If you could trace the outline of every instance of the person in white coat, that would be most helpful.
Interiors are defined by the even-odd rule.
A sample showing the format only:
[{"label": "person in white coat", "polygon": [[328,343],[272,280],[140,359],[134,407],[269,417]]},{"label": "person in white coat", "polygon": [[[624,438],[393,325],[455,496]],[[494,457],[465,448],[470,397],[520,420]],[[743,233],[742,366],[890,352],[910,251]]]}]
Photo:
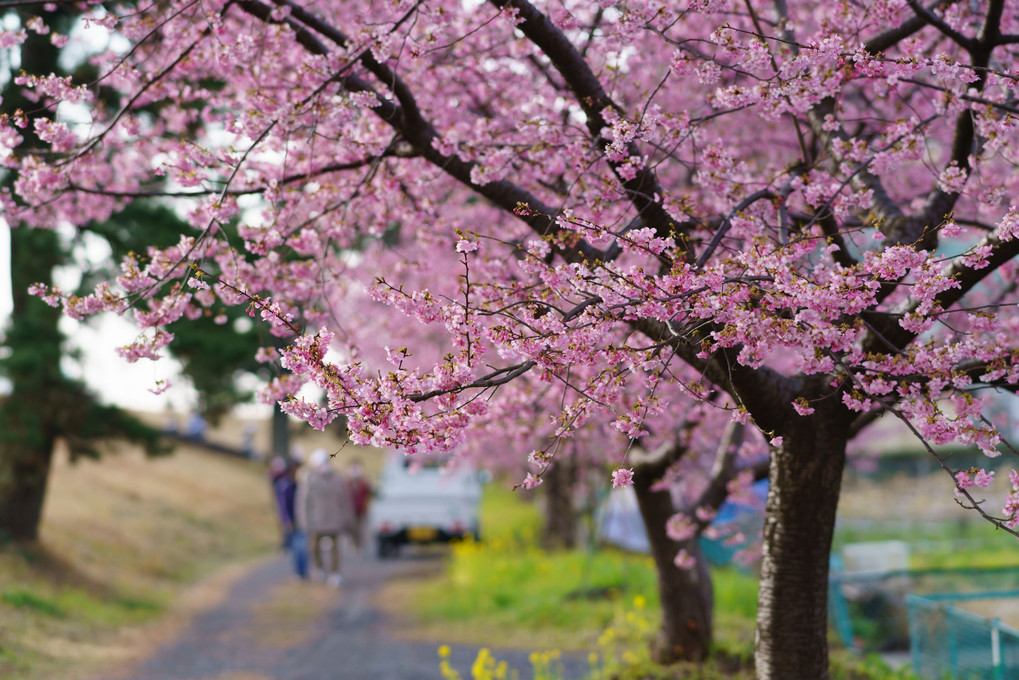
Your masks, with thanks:
[{"label": "person in white coat", "polygon": [[[308,460],[308,471],[298,485],[295,511],[298,527],[307,532],[313,564],[321,571],[328,574],[326,581],[333,586],[339,586],[341,582],[341,559],[340,536],[351,530],[354,514],[352,501],[347,484],[339,472],[331,466],[329,453],[323,448],[312,452]],[[322,543],[329,538],[330,548],[329,570],[325,569],[322,556]]]}]

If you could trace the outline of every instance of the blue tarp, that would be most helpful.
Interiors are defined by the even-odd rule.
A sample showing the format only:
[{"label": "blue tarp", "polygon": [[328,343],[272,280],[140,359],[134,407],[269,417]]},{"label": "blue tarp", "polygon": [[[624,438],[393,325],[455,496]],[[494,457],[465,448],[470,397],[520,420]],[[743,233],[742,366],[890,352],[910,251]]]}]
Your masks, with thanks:
[{"label": "blue tarp", "polygon": [[[599,540],[631,551],[647,553],[650,549],[634,491],[631,487],[622,487],[611,491],[596,512],[597,535]],[[728,534],[728,530],[734,526],[746,536],[746,542],[726,546],[726,538],[713,539],[701,538],[699,543],[707,559],[714,564],[722,565],[731,563],[736,552],[754,539],[763,522],[764,506],[768,490],[768,480],[762,480],[752,485],[756,503],[749,505],[726,501],[721,506],[711,525]]]}]

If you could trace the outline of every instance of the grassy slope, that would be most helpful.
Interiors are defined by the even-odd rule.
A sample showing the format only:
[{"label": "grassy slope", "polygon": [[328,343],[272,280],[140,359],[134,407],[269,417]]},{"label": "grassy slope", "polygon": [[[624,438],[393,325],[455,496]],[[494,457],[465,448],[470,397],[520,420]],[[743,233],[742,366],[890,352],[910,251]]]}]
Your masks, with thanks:
[{"label": "grassy slope", "polygon": [[[263,466],[256,463],[214,456],[180,446],[174,456],[148,461],[136,451],[123,449],[99,462],[86,461],[70,466],[60,453],[50,483],[40,545],[32,548],[0,547],[0,676],[26,680],[80,677],[102,665],[131,658],[147,644],[145,633],[123,630],[162,613],[195,607],[216,596],[233,574],[228,570],[205,582],[203,588],[188,592],[186,587],[224,565],[271,552],[278,534]],[[160,634],[152,626],[148,635]]]}]

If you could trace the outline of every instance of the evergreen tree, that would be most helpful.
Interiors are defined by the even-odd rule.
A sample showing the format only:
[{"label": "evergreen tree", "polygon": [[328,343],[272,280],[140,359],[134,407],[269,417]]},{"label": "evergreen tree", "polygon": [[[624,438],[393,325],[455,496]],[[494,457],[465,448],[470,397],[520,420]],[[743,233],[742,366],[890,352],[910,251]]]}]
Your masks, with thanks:
[{"label": "evergreen tree", "polygon": [[[72,460],[82,456],[97,457],[100,442],[116,438],[142,445],[150,455],[166,452],[159,433],[120,409],[100,403],[82,382],[67,378],[61,369],[65,339],[58,326],[61,313],[27,292],[30,286],[37,283],[52,284],[54,268],[67,262],[69,256],[56,231],[11,225],[11,274],[13,297],[12,313],[4,331],[4,356],[0,361],[0,373],[10,381],[11,393],[0,401],[0,538],[28,541],[37,539],[54,447],[59,438],[67,444]],[[46,36],[30,33],[21,49],[21,69],[33,72],[57,72],[60,51]],[[0,114],[10,117],[20,110],[30,118],[49,115],[53,112],[36,108],[9,76],[2,95]],[[47,20],[55,29],[68,28],[74,17],[57,12],[48,14]],[[30,129],[25,129],[26,145],[42,148]],[[9,173],[2,177],[2,185],[9,188],[15,178]]]}]

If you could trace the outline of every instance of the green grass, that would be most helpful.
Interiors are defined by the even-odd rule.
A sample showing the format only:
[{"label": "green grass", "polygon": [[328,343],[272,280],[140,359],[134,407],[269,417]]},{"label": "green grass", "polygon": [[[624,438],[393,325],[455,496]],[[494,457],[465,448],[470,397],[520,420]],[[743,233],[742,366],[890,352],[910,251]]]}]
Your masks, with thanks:
[{"label": "green grass", "polygon": [[21,609],[31,610],[45,616],[60,617],[64,616],[65,610],[51,600],[40,596],[30,591],[17,588],[9,588],[0,593],[0,602]]},{"label": "green grass", "polygon": [[183,448],[170,457],[147,461],[138,452],[125,450],[100,462],[87,461],[71,466],[59,455],[51,477],[40,542],[29,545],[6,544],[0,547],[0,677],[27,680],[50,678],[104,677],[98,669],[116,665],[140,649],[137,642],[125,643],[117,633],[172,610],[186,588],[221,566],[271,552],[277,539],[277,529],[264,470],[257,464],[199,453]]},{"label": "green grass", "polygon": [[[711,661],[705,665],[681,664],[661,668],[650,659],[649,644],[656,630],[660,614],[654,568],[650,557],[609,549],[594,551],[545,551],[536,546],[541,519],[535,505],[493,483],[486,488],[481,510],[485,542],[455,545],[444,574],[414,587],[411,605],[426,637],[445,641],[522,648],[534,651],[561,650],[588,653],[594,680],[750,680],[758,585],[756,575],[733,567],[713,569],[716,653]],[[892,671],[877,658],[857,658],[836,649],[832,654],[833,680],[909,680],[909,673]],[[535,677],[554,680],[559,677],[545,668],[548,658],[535,655]],[[473,680],[494,679],[494,664],[479,664]],[[446,666],[442,677],[453,678]]]},{"label": "green grass", "polygon": [[974,518],[967,521],[916,522],[897,526],[893,523],[883,526],[877,522],[859,526],[837,525],[833,541],[836,548],[848,543],[893,540],[902,540],[912,543],[971,541],[991,544],[1007,540],[1007,536],[988,522]]},{"label": "green grass", "polygon": [[459,633],[484,644],[484,636],[493,631],[514,631],[508,644],[527,648],[542,643],[570,649],[588,648],[615,615],[619,604],[640,595],[649,601],[655,600],[656,586],[651,558],[610,550],[594,552],[574,551],[546,551],[535,545],[541,519],[533,504],[522,501],[518,495],[493,483],[486,488],[481,507],[481,524],[485,541],[454,544],[448,567],[440,578],[420,585],[414,596],[416,617],[426,625],[447,631],[465,624]]},{"label": "green grass", "polygon": [[465,543],[454,547],[452,560],[441,588],[450,588],[450,596],[442,597],[438,593],[426,595],[430,614],[447,619],[458,619],[468,616],[484,616],[497,625],[563,628],[603,626],[612,619],[615,601],[631,599],[636,595],[651,596],[655,590],[654,572],[649,560],[610,551],[587,554],[580,552],[547,552],[535,546],[497,539],[487,543]]},{"label": "green grass", "polygon": [[[586,649],[620,613],[638,597],[646,604],[646,614],[657,619],[659,612],[655,568],[650,557],[607,548],[597,550],[545,551],[536,545],[542,519],[535,505],[494,483],[485,488],[481,509],[481,522],[487,540],[454,545],[446,572],[439,579],[421,586],[414,597],[417,617],[428,624],[469,622],[469,628],[478,631],[526,629],[532,632],[523,639],[555,640],[557,646],[573,649]],[[757,578],[736,568],[714,569],[715,610],[724,630],[736,630],[733,641],[744,641],[749,637],[756,612]]]},{"label": "green grass", "polygon": [[1019,551],[1016,551],[1013,538],[1007,542],[999,541],[994,544],[972,545],[946,545],[943,549],[913,553],[910,557],[910,568],[917,569],[949,568],[974,569],[1012,566],[1019,567]]},{"label": "green grass", "polygon": [[486,539],[510,540],[529,543],[534,541],[542,525],[542,518],[536,505],[523,499],[520,492],[514,492],[496,481],[485,485],[480,507],[480,519],[481,529]]},{"label": "green grass", "polygon": [[832,548],[836,552],[849,543],[901,540],[910,545],[909,568],[914,569],[943,568],[979,568],[1009,566],[1019,566],[1019,551],[1014,550],[1014,538],[979,518],[965,521],[920,522],[909,526],[908,531],[896,526],[837,527]]}]

